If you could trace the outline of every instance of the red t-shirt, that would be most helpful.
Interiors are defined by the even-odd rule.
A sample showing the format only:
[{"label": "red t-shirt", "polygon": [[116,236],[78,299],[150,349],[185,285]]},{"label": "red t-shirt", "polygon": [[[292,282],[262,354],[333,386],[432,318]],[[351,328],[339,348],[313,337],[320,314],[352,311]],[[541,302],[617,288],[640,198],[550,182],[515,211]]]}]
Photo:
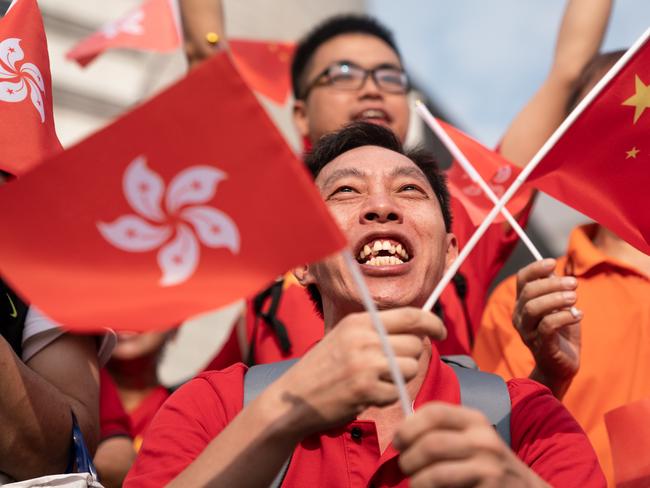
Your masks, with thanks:
[{"label": "red t-shirt", "polygon": [[130,412],[130,419],[132,427],[132,432],[134,439],[134,447],[137,453],[141,446],[143,437],[153,418],[160,408],[170,395],[169,391],[164,386],[158,386],[146,397],[142,400],[134,410]]},{"label": "red t-shirt", "polygon": [[[163,406],[150,426],[140,453],[125,482],[125,487],[156,487],[165,485],[185,469],[242,409],[245,365],[237,364],[223,371],[204,373],[184,386]],[[550,484],[557,487],[605,487],[605,480],[593,450],[582,430],[571,416],[546,388],[530,380],[512,380],[507,383],[512,403],[511,422],[512,448],[519,458]],[[290,487],[319,486],[364,486],[385,487],[408,486],[397,464],[397,452],[390,446],[381,454],[374,422],[357,420],[339,428],[305,438],[295,449],[283,486]],[[439,400],[459,404],[459,384],[451,368],[441,362],[435,352],[422,387],[415,400],[415,409],[428,401]]]},{"label": "red t-shirt", "polygon": [[105,368],[100,368],[100,395],[99,399],[100,429],[100,442],[114,436],[124,436],[131,437],[131,427],[129,417],[124,408],[121,401],[116,387],[110,375]]}]

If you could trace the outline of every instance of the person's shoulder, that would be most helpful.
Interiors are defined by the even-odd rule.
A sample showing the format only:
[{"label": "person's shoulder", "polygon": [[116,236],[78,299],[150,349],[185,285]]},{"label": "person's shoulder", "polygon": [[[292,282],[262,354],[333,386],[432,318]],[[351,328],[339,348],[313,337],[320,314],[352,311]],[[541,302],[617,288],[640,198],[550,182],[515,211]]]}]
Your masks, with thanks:
[{"label": "person's shoulder", "polygon": [[519,458],[552,486],[574,486],[605,487],[605,481],[595,453],[584,431],[562,403],[554,397],[548,388],[530,379],[513,379],[506,382],[511,399],[511,447]]},{"label": "person's shoulder", "polygon": [[241,363],[236,363],[224,369],[207,371],[201,373],[177,389],[167,402],[171,405],[182,405],[188,408],[201,410],[207,405],[213,406],[217,403],[226,417],[233,417],[241,408],[243,403],[244,379],[248,367]]}]

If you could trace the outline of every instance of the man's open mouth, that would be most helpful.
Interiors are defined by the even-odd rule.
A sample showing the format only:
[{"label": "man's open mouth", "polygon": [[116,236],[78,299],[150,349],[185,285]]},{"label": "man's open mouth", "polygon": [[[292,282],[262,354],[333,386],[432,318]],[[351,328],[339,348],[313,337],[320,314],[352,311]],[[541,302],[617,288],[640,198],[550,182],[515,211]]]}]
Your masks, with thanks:
[{"label": "man's open mouth", "polygon": [[372,266],[387,266],[404,264],[411,259],[407,250],[406,245],[394,239],[372,239],[363,245],[357,255],[357,261],[361,264]]},{"label": "man's open mouth", "polygon": [[367,109],[360,112],[353,117],[355,121],[380,122],[388,124],[392,121],[392,117],[388,113],[382,109],[376,108],[370,108],[372,109]]}]

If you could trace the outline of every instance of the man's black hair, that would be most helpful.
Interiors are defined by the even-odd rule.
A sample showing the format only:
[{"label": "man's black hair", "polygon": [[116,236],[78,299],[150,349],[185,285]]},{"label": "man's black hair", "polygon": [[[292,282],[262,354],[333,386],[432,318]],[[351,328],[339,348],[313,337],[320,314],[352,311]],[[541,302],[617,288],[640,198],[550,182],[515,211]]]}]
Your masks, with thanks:
[{"label": "man's black hair", "polygon": [[[376,146],[393,151],[410,159],[423,173],[427,179],[439,202],[446,231],[451,233],[452,217],[449,193],[445,174],[439,167],[432,153],[423,149],[404,150],[402,143],[392,131],[382,126],[366,122],[354,122],[335,132],[323,136],[314,146],[311,152],[307,154],[305,162],[314,180],[325,166],[339,156],[353,149],[366,146]],[[321,295],[315,285],[309,285],[307,289],[318,313],[322,316],[323,312]]]},{"label": "man's black hair", "polygon": [[401,60],[400,54],[391,32],[376,19],[367,15],[353,14],[347,14],[331,17],[318,25],[299,41],[292,62],[291,69],[292,85],[294,97],[298,100],[302,95],[302,91],[306,82],[304,78],[306,72],[316,50],[324,43],[335,37],[345,34],[367,34],[378,38],[388,44]]}]

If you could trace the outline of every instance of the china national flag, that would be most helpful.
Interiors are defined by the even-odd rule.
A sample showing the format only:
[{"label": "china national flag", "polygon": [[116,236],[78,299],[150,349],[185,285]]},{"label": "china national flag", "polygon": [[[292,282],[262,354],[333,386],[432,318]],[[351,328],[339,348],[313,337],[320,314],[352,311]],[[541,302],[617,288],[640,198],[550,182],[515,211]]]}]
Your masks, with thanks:
[{"label": "china national flag", "polygon": [[[520,169],[510,163],[499,154],[487,148],[477,141],[450,125],[438,120],[447,133],[493,191],[497,197],[501,197],[520,172]],[[450,195],[461,203],[475,226],[479,226],[484,219],[494,206],[492,202],[478,185],[472,181],[468,175],[458,163],[454,161],[447,173]],[[523,210],[530,201],[532,190],[524,186],[510,201],[507,207],[511,214],[515,216]],[[497,223],[506,220],[500,213],[494,222]]]},{"label": "china national flag", "polygon": [[24,173],[45,157],[61,150],[61,146],[56,135],[52,108],[51,79],[46,38],[40,12],[35,0],[15,0],[4,18],[0,19],[0,118],[2,125],[0,132],[0,169],[18,175]]},{"label": "china national flag", "polygon": [[650,28],[614,67],[594,90],[595,97],[588,96],[557,132],[561,136],[550,148],[528,179],[532,185],[592,218],[645,253],[650,253],[650,214],[647,203],[650,183],[650,66]]},{"label": "china national flag", "polygon": [[290,64],[296,46],[292,43],[269,41],[259,41],[240,39],[231,39],[229,43],[236,64],[242,76],[252,88],[280,105],[285,103],[291,91]]},{"label": "china national flag", "polygon": [[145,0],[141,6],[131,11],[119,19],[106,24],[98,31],[80,42],[66,54],[66,58],[77,61],[81,66],[85,66],[92,61],[105,50],[112,48],[129,48],[162,52],[173,51],[180,47],[181,42],[180,33],[173,4],[174,0]]},{"label": "china national flag", "polygon": [[605,421],[610,441],[616,481],[616,486],[622,488],[647,488],[650,484],[650,439],[650,398],[620,407],[605,414]]},{"label": "china national flag", "polygon": [[102,326],[131,330],[163,329],[198,313],[224,305],[252,293],[292,266],[317,260],[344,248],[345,240],[307,174],[232,65],[226,54],[218,54],[171,88],[94,135],[43,164],[21,179],[0,189],[0,207],[13,210],[0,213],[0,228],[11,229],[0,241],[0,271],[16,290],[68,328],[90,331]]}]

